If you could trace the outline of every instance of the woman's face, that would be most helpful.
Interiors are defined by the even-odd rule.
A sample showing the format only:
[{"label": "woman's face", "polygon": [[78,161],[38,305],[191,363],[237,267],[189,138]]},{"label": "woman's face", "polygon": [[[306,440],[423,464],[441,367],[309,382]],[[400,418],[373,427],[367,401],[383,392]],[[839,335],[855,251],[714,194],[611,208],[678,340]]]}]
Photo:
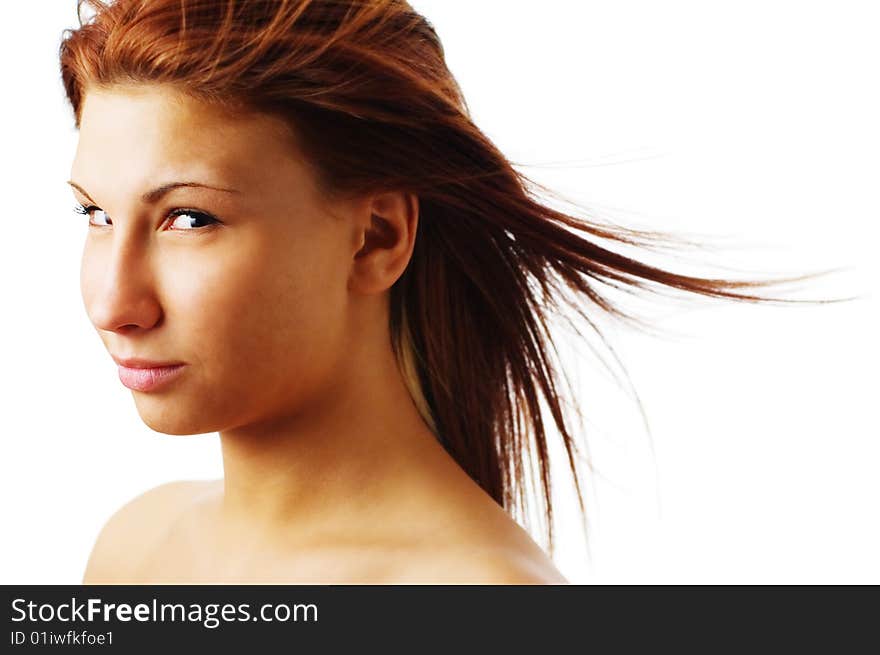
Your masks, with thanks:
[{"label": "woman's face", "polygon": [[[83,104],[79,141],[71,173],[76,201],[92,211],[81,219],[87,232],[81,266],[81,291],[88,316],[112,357],[186,363],[172,383],[151,391],[133,391],[140,416],[153,430],[169,434],[197,434],[227,429],[288,415],[330,389],[344,364],[348,302],[347,282],[354,254],[351,222],[328,214],[340,215],[340,206],[330,207],[316,192],[310,172],[296,156],[291,137],[279,119],[264,115],[234,117],[170,90],[152,85],[88,90]],[[177,182],[192,182],[219,188],[179,187],[149,196],[152,191]]]}]

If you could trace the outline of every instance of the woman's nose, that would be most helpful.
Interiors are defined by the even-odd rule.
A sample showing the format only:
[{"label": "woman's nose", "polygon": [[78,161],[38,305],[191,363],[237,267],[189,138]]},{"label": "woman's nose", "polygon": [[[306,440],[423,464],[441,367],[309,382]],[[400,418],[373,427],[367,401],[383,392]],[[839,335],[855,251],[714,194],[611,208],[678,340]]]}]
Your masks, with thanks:
[{"label": "woman's nose", "polygon": [[145,246],[130,240],[120,240],[112,242],[108,239],[106,243],[93,244],[84,251],[82,266],[83,294],[92,323],[100,330],[113,331],[153,328],[161,319],[162,311],[157,295],[154,272],[150,255]]}]

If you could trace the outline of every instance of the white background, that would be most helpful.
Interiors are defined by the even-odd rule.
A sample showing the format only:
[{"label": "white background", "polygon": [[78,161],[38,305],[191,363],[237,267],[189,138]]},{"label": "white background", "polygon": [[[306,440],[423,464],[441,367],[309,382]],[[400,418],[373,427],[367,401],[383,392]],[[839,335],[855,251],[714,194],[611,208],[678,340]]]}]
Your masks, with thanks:
[{"label": "white background", "polygon": [[[619,224],[688,234],[720,248],[681,252],[706,264],[701,268],[670,258],[652,260],[683,272],[763,277],[844,267],[846,271],[801,289],[796,298],[863,296],[859,301],[823,306],[777,307],[714,301],[630,304],[667,333],[658,338],[611,326],[607,334],[642,402],[651,432],[647,433],[632,393],[618,389],[584,345],[560,341],[560,348],[588,351],[565,359],[589,427],[587,439],[596,471],[588,487],[592,558],[587,560],[570,492],[558,487],[559,568],[575,583],[880,583],[880,487],[877,415],[877,258],[880,164],[879,6],[869,1],[614,2],[477,0],[419,0],[411,3],[435,25],[477,123],[525,173]],[[77,281],[85,229],[66,184],[77,137],[58,74],[57,49],[62,29],[77,25],[72,1],[11,3],[3,9],[9,29],[2,42],[2,226],[0,276],[3,287],[0,473],[3,533],[0,583],[78,583],[96,533],[110,514],[131,497],[167,480],[220,477],[222,471],[217,434],[186,437],[155,434],[140,422],[132,400],[84,312]]]}]

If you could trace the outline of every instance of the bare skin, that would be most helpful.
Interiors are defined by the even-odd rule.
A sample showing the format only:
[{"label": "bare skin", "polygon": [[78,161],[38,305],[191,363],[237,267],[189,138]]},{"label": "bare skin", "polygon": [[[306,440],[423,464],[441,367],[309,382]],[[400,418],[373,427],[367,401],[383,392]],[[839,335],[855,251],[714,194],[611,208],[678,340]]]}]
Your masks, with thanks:
[{"label": "bare skin", "polygon": [[[225,478],[217,481],[186,481],[162,485],[129,502],[108,521],[95,544],[83,581],[87,583],[229,582],[340,583],[565,583],[547,555],[446,453],[417,411],[397,366],[388,331],[388,292],[411,258],[418,219],[418,198],[402,191],[331,202],[317,192],[311,170],[297,153],[295,139],[279,119],[264,115],[232,116],[164,87],[140,85],[87,90],[71,177],[77,202],[91,208],[81,271],[81,288],[87,313],[110,355],[185,363],[182,375],[164,388],[132,394],[141,419],[154,431],[177,435],[219,433]],[[143,193],[175,181],[193,181],[220,188],[179,187],[146,202]]]}]

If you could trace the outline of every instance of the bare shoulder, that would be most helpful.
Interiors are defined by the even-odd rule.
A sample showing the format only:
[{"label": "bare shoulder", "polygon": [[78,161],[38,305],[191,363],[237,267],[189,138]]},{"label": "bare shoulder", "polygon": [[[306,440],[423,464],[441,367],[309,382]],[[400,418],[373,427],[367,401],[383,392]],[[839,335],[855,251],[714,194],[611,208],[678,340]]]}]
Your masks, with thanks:
[{"label": "bare shoulder", "polygon": [[[548,555],[518,524],[513,529],[491,530],[488,534],[467,536],[453,541],[435,540],[433,545],[421,547],[407,553],[406,565],[395,570],[388,584],[431,584],[548,585],[569,584]],[[513,524],[513,520],[507,519],[507,525]]]},{"label": "bare shoulder", "polygon": [[[479,493],[465,495],[451,503],[446,496],[442,501],[430,500],[422,515],[433,517],[425,521],[417,531],[420,537],[416,547],[408,551],[398,562],[406,562],[390,576],[390,584],[449,584],[548,585],[569,584],[547,553],[532,539],[531,535],[498,504],[481,490]],[[415,525],[417,521],[411,520],[409,526]]]},{"label": "bare shoulder", "polygon": [[498,578],[498,584],[507,584],[516,585],[520,584],[553,585],[569,584],[569,582],[557,568],[551,559],[542,552],[539,556],[511,553],[507,558],[503,558],[493,571]]},{"label": "bare shoulder", "polygon": [[82,584],[116,584],[127,582],[133,563],[138,561],[177,510],[185,507],[210,482],[186,480],[163,483],[142,493],[130,500],[112,514],[100,531],[90,554],[83,578]]},{"label": "bare shoulder", "polygon": [[569,584],[547,555],[519,551],[512,549],[491,549],[484,551],[470,552],[449,562],[455,567],[455,575],[466,581],[473,580],[473,584],[530,585],[546,585]]},{"label": "bare shoulder", "polygon": [[430,551],[409,559],[409,565],[396,573],[390,583],[395,584],[459,584],[482,585],[563,585],[569,583],[546,554],[538,548],[525,548],[508,545],[464,545]]}]

